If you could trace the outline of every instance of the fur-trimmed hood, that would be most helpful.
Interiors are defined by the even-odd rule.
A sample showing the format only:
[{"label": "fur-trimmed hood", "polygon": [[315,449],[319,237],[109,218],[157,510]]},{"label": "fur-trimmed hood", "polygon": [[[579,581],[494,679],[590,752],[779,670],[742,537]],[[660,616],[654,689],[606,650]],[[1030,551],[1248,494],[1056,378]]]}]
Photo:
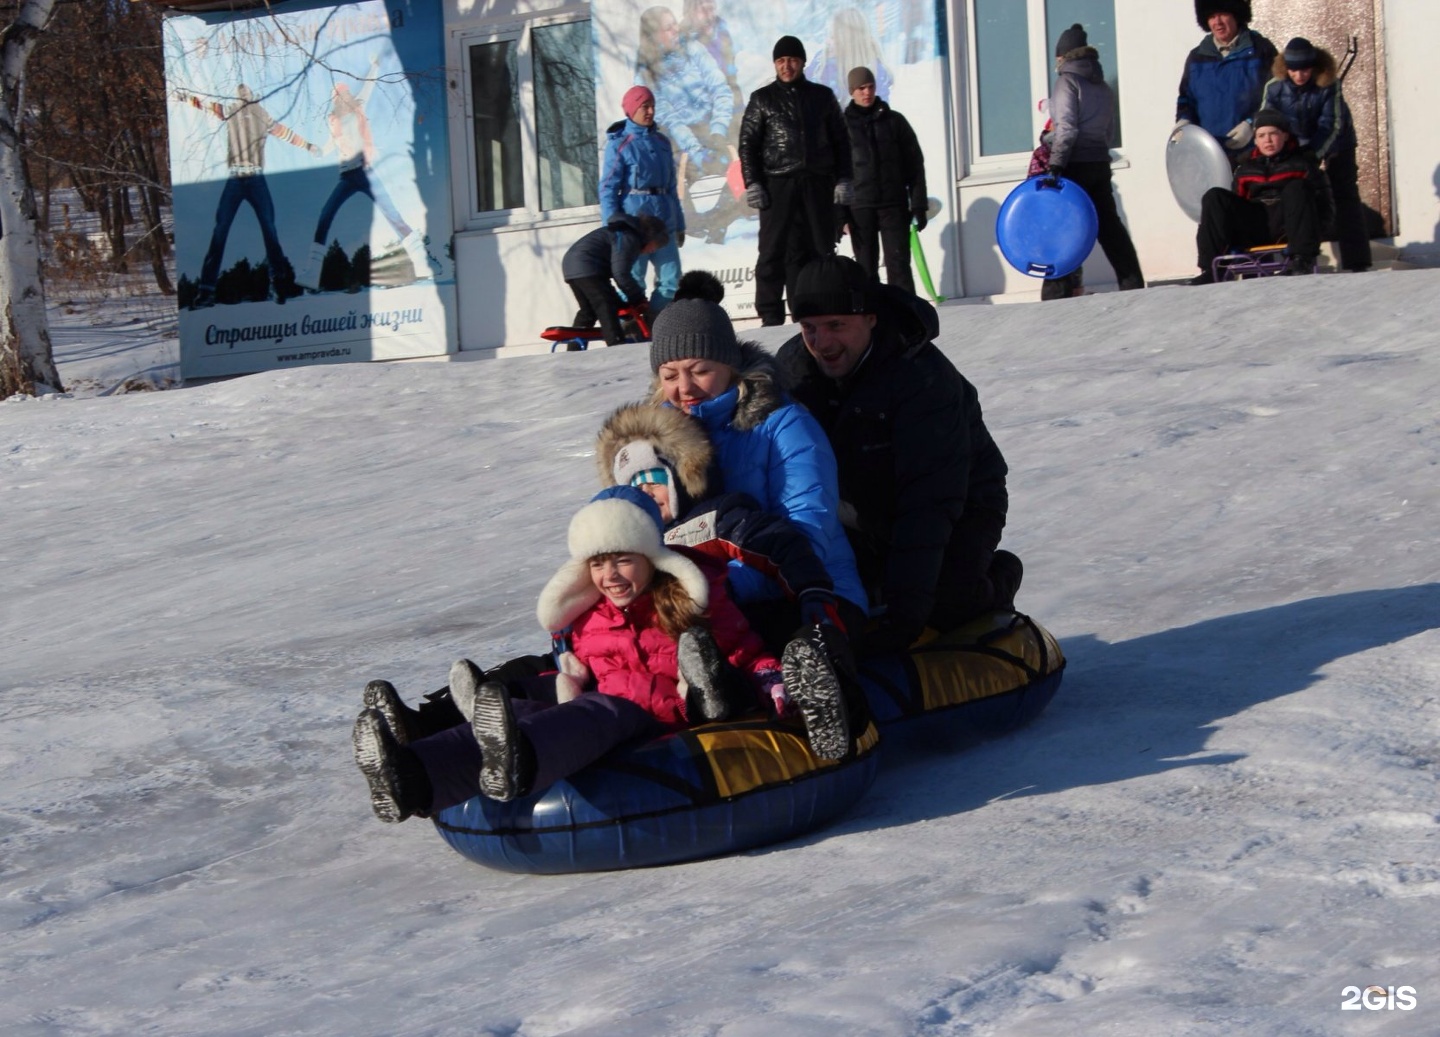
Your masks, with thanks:
[{"label": "fur-trimmed hood", "polygon": [[701,425],[676,408],[641,402],[620,406],[606,419],[597,435],[596,448],[596,463],[602,487],[615,484],[615,458],[626,445],[636,441],[647,441],[662,459],[668,462],[683,491],[693,501],[702,500],[710,495],[710,469],[714,461],[714,448]]},{"label": "fur-trimmed hood", "polygon": [[[786,402],[778,381],[778,369],[774,356],[756,343],[745,339],[738,342],[742,361],[737,382],[739,390],[737,405],[731,424],[738,431],[749,431],[761,425],[767,417]],[[660,406],[666,404],[658,373],[652,381],[651,403]]]},{"label": "fur-trimmed hood", "polygon": [[[1338,76],[1338,65],[1333,55],[1323,47],[1314,46],[1317,58],[1311,82],[1316,88],[1325,88],[1335,83]],[[1289,67],[1285,61],[1282,49],[1273,61],[1271,71],[1272,77],[1278,79],[1288,79]]]}]

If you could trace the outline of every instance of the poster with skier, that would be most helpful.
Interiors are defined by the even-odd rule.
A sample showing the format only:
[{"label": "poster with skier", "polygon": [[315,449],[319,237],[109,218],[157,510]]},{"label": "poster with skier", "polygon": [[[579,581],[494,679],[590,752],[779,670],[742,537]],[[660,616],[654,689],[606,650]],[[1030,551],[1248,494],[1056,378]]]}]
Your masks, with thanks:
[{"label": "poster with skier", "polygon": [[182,374],[187,378],[224,375],[302,364],[441,355],[453,349],[455,277],[451,249],[441,13],[437,5],[364,0],[347,4],[318,3],[250,13],[173,16],[164,25],[175,224]]}]

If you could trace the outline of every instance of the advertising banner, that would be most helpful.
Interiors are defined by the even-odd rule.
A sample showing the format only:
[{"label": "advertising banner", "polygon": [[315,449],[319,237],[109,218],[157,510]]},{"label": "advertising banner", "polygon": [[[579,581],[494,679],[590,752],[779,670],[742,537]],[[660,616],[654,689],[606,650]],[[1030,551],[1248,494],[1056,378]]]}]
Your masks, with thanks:
[{"label": "advertising banner", "polygon": [[361,0],[351,3],[298,4],[237,14],[171,16],[165,21],[165,50],[175,227],[182,376],[187,378],[226,375],[293,365],[438,355],[455,350],[454,278],[440,4],[411,0]]},{"label": "advertising banner", "polygon": [[[938,0],[885,0],[862,4],[838,0],[673,0],[660,6],[623,0],[595,0],[592,8],[600,71],[597,106],[602,142],[606,127],[622,117],[621,96],[636,82],[650,87],[656,95],[656,123],[672,141],[687,229],[681,260],[685,269],[710,269],[726,284],[725,307],[736,317],[754,316],[753,272],[757,251],[758,213],[746,206],[736,147],[743,111],[752,91],[775,80],[772,48],[780,36],[797,35],[806,49],[805,77],[832,88],[842,109],[851,102],[846,80],[850,69],[862,65],[874,72],[878,95],[909,120],[926,152],[932,211],[950,193],[943,189],[949,171]],[[944,211],[932,217],[930,240],[939,241],[952,217]],[[838,250],[849,255],[848,237]]]}]

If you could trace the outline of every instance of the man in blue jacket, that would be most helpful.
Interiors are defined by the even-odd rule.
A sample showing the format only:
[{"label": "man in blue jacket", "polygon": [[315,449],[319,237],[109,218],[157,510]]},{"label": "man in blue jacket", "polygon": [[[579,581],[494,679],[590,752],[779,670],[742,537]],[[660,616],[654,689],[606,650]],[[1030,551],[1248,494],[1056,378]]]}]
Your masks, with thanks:
[{"label": "man in blue jacket", "polygon": [[1253,137],[1253,117],[1262,105],[1264,88],[1278,51],[1272,42],[1248,27],[1251,19],[1251,0],[1195,0],[1197,22],[1210,33],[1187,57],[1180,84],[1176,110],[1177,127],[1195,122],[1220,141],[1232,158],[1232,165],[1247,153]]}]

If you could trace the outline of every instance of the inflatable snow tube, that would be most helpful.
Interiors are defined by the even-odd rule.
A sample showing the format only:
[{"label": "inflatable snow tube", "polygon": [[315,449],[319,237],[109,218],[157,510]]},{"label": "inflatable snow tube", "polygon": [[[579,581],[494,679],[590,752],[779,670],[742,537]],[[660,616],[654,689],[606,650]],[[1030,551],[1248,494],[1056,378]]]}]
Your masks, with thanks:
[{"label": "inflatable snow tube", "polygon": [[1066,660],[1056,639],[1030,617],[1012,612],[998,612],[978,618],[951,632],[925,639],[905,653],[861,660],[861,676],[875,721],[885,731],[924,715],[930,728],[941,724],[942,735],[958,746],[1005,734],[1033,720],[1047,706],[1059,688]]},{"label": "inflatable snow tube", "polygon": [[503,804],[479,796],[438,813],[433,823],[450,846],[476,863],[506,871],[555,874],[665,865],[751,849],[809,832],[837,817],[854,804],[873,782],[877,767],[878,730],[870,723],[857,739],[854,754],[839,762],[821,761],[810,753],[801,726],[758,718],[697,726],[619,751],[531,797]]},{"label": "inflatable snow tube", "polygon": [[433,823],[451,847],[478,864],[513,872],[559,874],[672,864],[756,848],[812,831],[840,816],[863,795],[875,779],[883,730],[898,732],[908,721],[926,717],[925,729],[955,748],[1015,730],[1039,715],[1059,688],[1065,661],[1057,641],[1028,616],[1006,612],[982,617],[954,631],[927,639],[906,653],[863,660],[859,670],[874,721],[857,738],[854,754],[840,762],[820,761],[810,753],[800,725],[758,718],[696,727],[621,750],[533,796],[505,804],[477,797],[438,813]]}]

